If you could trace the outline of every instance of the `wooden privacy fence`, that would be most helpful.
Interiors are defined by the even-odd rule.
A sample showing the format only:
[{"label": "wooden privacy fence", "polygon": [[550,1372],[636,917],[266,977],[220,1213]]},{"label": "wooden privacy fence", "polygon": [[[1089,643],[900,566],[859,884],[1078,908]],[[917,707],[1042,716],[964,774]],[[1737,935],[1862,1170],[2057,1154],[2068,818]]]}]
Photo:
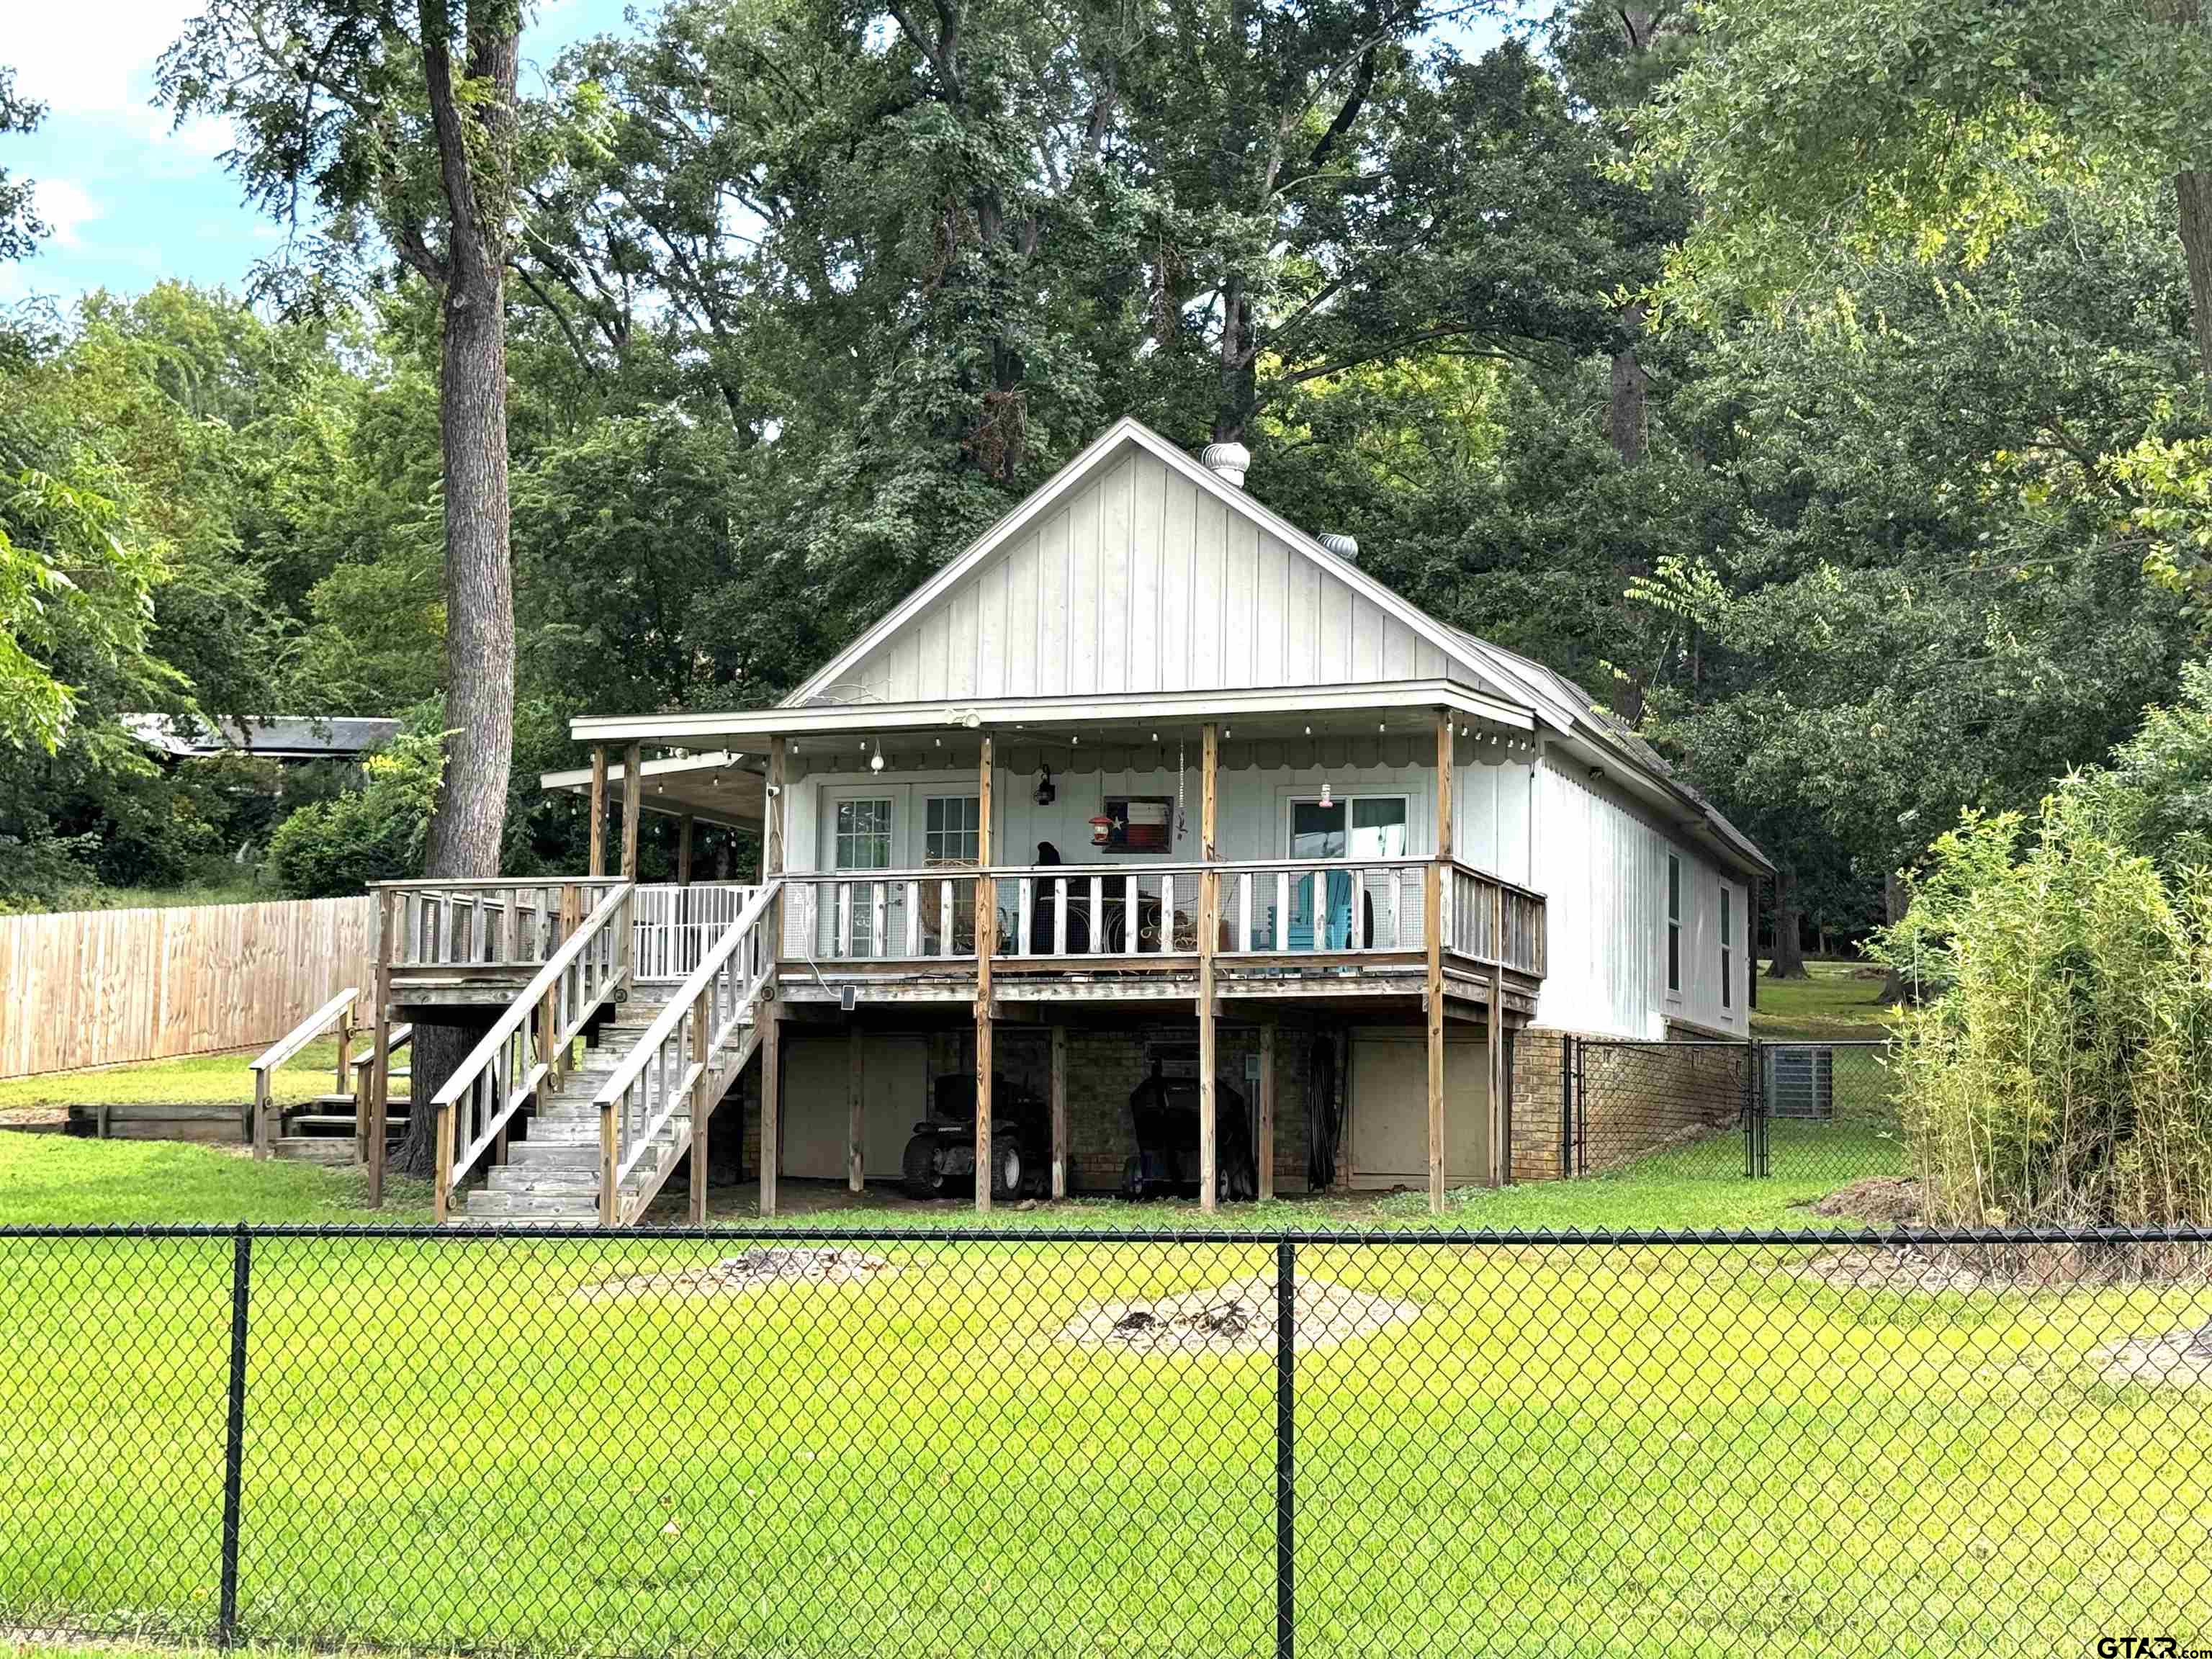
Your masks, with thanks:
[{"label": "wooden privacy fence", "polygon": [[341,988],[374,984],[376,921],[373,899],[363,897],[0,917],[0,1078],[266,1045]]}]

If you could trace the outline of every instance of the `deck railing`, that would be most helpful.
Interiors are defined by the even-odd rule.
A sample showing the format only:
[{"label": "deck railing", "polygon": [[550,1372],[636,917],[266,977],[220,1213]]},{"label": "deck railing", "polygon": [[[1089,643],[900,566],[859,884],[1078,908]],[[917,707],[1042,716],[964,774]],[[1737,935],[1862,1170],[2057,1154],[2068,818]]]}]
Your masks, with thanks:
[{"label": "deck railing", "polygon": [[772,883],[750,890],[749,901],[701,953],[701,958],[653,1023],[608,1079],[594,1099],[600,1115],[600,1216],[603,1225],[624,1225],[635,1219],[653,1196],[649,1187],[630,1191],[634,1177],[664,1176],[674,1163],[675,1120],[687,1103],[691,1126],[712,1104],[707,1091],[726,1082],[733,1066],[741,1060],[754,1000],[773,983],[775,965],[768,922],[778,890]]},{"label": "deck railing", "polygon": [[[785,956],[838,963],[946,964],[974,962],[977,896],[987,890],[996,910],[996,961],[1016,964],[1195,957],[1204,877],[1210,867],[1219,882],[1213,953],[1223,958],[1355,957],[1375,953],[1419,953],[1426,948],[1424,886],[1431,859],[1401,858],[995,867],[987,872],[956,867],[786,874]],[[1543,896],[1462,864],[1445,865],[1443,943],[1452,954],[1534,975],[1543,972]],[[1493,938],[1503,903],[1502,953]]]},{"label": "deck railing", "polygon": [[557,948],[434,1097],[437,1158],[434,1201],[435,1218],[444,1223],[453,1192],[501,1138],[516,1113],[556,1072],[562,1056],[593,1013],[615,996],[627,981],[632,892],[629,883],[602,884],[597,907]]},{"label": "deck railing", "polygon": [[1449,865],[1443,896],[1445,944],[1451,955],[1481,963],[1498,963],[1510,971],[1540,979],[1547,971],[1547,910],[1543,895],[1457,862]]},{"label": "deck railing", "polygon": [[580,895],[574,909],[598,903],[610,889],[625,884],[617,878],[532,878],[469,881],[430,879],[375,884],[379,890],[391,894],[395,910],[388,965],[400,969],[446,967],[534,968],[545,963],[560,946],[564,934],[564,908],[571,895]]},{"label": "deck railing", "polygon": [[760,888],[753,884],[717,882],[687,884],[639,884],[635,889],[632,969],[638,982],[682,981],[699,966],[708,951],[745,909]]}]

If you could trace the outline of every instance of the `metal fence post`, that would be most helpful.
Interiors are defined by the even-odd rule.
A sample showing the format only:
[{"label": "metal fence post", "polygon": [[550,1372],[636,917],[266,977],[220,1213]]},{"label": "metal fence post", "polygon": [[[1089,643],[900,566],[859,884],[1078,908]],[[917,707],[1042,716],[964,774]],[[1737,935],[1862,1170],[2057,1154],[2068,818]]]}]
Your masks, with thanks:
[{"label": "metal fence post", "polygon": [[1576,1038],[1571,1032],[1561,1036],[1561,1113],[1559,1127],[1559,1172],[1562,1179],[1573,1176],[1573,1119],[1576,1071],[1577,1064]]},{"label": "metal fence post", "polygon": [[218,1615],[216,1641],[219,1646],[230,1647],[236,1637],[246,1379],[251,1285],[252,1234],[242,1222],[234,1232],[231,1313]]},{"label": "metal fence post", "polygon": [[1295,1646],[1295,1244],[1285,1238],[1277,1243],[1276,1374],[1276,1469],[1275,1532],[1276,1567],[1275,1659],[1293,1659]]}]

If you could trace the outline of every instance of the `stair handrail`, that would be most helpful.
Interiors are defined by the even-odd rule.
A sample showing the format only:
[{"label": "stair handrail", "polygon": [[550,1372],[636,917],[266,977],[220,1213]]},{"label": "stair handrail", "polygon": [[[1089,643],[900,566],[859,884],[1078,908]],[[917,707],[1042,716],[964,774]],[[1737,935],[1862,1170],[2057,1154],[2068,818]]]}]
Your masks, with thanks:
[{"label": "stair handrail", "polygon": [[[448,1215],[451,1194],[501,1134],[521,1106],[543,1085],[557,1059],[594,1013],[628,982],[628,941],[633,884],[622,880],[607,888],[591,913],[551,955],[434,1097],[436,1162],[433,1217],[441,1224]],[[465,1144],[457,1145],[456,1121],[465,1107],[471,1131]]]},{"label": "stair handrail", "polygon": [[345,1052],[349,1016],[361,992],[358,987],[349,986],[337,993],[248,1064],[253,1077],[254,1097],[249,1121],[252,1156],[264,1159],[273,1153],[270,1116],[273,1104],[273,1073],[334,1024],[341,1024],[339,1072],[341,1079],[346,1067]]},{"label": "stair handrail", "polygon": [[704,953],[700,964],[678,988],[668,1004],[610,1075],[594,1098],[600,1117],[599,1208],[602,1225],[624,1225],[635,1218],[626,1213],[621,1189],[674,1114],[678,1102],[691,1097],[696,1109],[705,1109],[701,1086],[712,1079],[719,1058],[732,1045],[752,1000],[773,978],[775,957],[763,918],[771,914],[781,883],[773,879],[757,889],[738,916]]}]

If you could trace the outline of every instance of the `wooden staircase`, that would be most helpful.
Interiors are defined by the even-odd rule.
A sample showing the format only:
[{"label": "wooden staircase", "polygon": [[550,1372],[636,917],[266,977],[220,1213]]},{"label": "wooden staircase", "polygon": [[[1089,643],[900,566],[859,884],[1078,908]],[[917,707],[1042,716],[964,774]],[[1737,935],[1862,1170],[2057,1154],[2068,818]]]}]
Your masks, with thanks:
[{"label": "wooden staircase", "polygon": [[[455,1171],[459,1177],[480,1166],[481,1185],[450,1179],[439,1192],[447,1218],[467,1224],[532,1226],[631,1224],[642,1218],[664,1185],[693,1148],[695,1109],[710,1114],[743,1073],[761,1040],[755,1009],[774,990],[773,955],[763,919],[772,911],[764,892],[704,951],[702,964],[678,986],[632,987],[627,1000],[615,997],[612,981],[589,994],[615,1005],[597,1024],[578,1064],[553,1067],[526,1042],[527,1021],[514,1022],[524,1038],[501,1068],[485,1061],[492,1087],[456,1078],[440,1095],[450,1115],[452,1103],[482,1094],[503,1103],[473,1120],[501,1130]],[[519,1000],[509,1018],[546,993],[542,983]],[[499,1039],[497,1030],[480,1052],[488,1057]],[[611,980],[627,981],[625,966]]]}]

